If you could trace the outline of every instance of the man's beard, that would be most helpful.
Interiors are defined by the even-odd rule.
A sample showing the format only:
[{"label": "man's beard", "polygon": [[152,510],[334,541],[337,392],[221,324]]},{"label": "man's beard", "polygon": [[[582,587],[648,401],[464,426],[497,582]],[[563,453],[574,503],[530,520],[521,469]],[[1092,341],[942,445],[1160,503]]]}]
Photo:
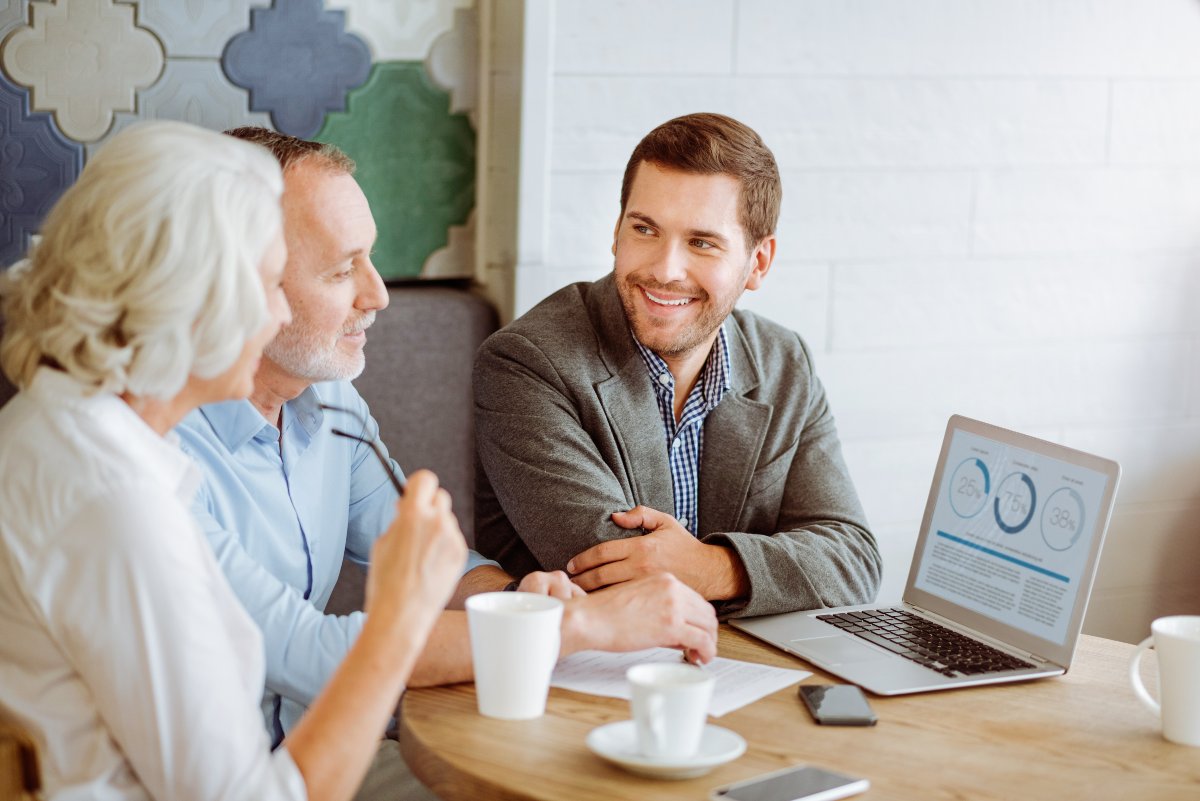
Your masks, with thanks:
[{"label": "man's beard", "polygon": [[[736,299],[726,307],[715,307],[709,294],[699,289],[694,290],[683,288],[679,285],[664,285],[648,280],[640,280],[636,274],[632,274],[618,280],[618,293],[627,319],[638,341],[644,346],[664,358],[672,358],[684,355],[705,344],[733,309]],[[694,298],[690,303],[702,305],[698,316],[684,328],[671,335],[659,331],[652,319],[648,319],[644,313],[639,315],[639,304],[644,303],[641,287],[653,293],[656,289],[665,293],[683,295]]]},{"label": "man's beard", "polygon": [[337,336],[331,340],[326,340],[327,334],[320,333],[303,323],[294,321],[281,329],[275,338],[264,348],[264,354],[289,374],[312,382],[340,380],[352,380],[361,374],[365,366],[365,357],[360,349],[347,354],[338,347],[341,336],[360,332],[372,325],[375,318],[375,311],[360,314],[346,323]]}]

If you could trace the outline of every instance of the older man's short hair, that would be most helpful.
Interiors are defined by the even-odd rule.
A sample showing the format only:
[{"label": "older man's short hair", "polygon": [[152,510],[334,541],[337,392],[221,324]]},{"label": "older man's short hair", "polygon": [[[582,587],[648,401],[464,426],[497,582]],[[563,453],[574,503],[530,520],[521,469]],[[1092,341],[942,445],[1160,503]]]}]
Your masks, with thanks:
[{"label": "older man's short hair", "polygon": [[335,145],[307,140],[261,127],[245,126],[224,131],[227,135],[263,146],[272,152],[284,171],[297,164],[310,162],[328,170],[353,175],[356,168],[355,162]]},{"label": "older man's short hair", "polygon": [[112,138],[92,159],[46,217],[40,241],[25,259],[0,276],[5,331],[0,346],[0,366],[15,385],[26,388],[41,365],[55,366],[99,391],[168,399],[179,393],[191,375],[212,379],[233,366],[248,340],[269,321],[259,266],[269,245],[281,230],[282,169],[263,149],[182,122],[156,121],[135,124]]}]

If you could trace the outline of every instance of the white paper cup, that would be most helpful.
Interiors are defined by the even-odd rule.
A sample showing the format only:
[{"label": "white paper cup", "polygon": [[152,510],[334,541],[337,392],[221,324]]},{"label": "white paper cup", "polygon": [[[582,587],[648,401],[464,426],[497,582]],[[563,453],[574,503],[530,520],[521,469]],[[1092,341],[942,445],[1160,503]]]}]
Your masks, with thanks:
[{"label": "white paper cup", "polygon": [[[1171,616],[1156,619],[1152,624],[1152,635],[1139,644],[1130,664],[1130,679],[1137,697],[1149,708],[1161,717],[1164,739],[1184,745],[1200,747],[1200,616]],[[1160,701],[1154,701],[1143,685],[1138,671],[1141,657],[1151,644],[1157,652],[1160,692]]]},{"label": "white paper cup", "polygon": [[706,721],[715,678],[699,667],[681,663],[650,663],[632,666],[625,675],[632,688],[631,707],[641,754],[651,759],[670,760],[686,759],[696,754]]},{"label": "white paper cup", "polygon": [[537,718],[544,713],[551,675],[558,658],[560,647],[560,627],[563,610],[563,601],[546,595],[520,592],[493,592],[470,596],[466,602],[479,713],[489,717],[514,720]]}]

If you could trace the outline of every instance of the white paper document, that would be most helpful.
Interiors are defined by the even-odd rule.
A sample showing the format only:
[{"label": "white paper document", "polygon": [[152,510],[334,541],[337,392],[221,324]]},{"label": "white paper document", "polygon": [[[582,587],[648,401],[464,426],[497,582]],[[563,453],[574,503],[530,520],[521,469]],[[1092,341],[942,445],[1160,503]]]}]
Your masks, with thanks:
[{"label": "white paper document", "polygon": [[[630,653],[613,653],[598,651],[585,651],[574,654],[558,662],[551,679],[552,686],[588,694],[627,699],[631,697],[630,689],[625,677],[626,670],[633,665],[652,662],[678,662],[681,658],[681,651],[665,648],[654,648]],[[718,657],[703,667],[717,678],[708,714],[717,718],[810,676],[811,672],[779,668],[766,665]]]}]

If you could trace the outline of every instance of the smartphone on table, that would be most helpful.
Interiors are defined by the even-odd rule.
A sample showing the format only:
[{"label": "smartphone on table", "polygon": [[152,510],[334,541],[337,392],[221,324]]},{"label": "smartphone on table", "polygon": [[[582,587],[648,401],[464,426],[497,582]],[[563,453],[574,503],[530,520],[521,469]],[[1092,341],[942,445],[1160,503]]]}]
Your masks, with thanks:
[{"label": "smartphone on table", "polygon": [[832,801],[865,792],[870,786],[869,780],[853,778],[817,767],[800,765],[714,789],[710,796],[710,801]]},{"label": "smartphone on table", "polygon": [[816,722],[825,725],[871,726],[877,724],[877,719],[864,694],[857,686],[848,684],[827,685],[814,684],[799,686],[799,696]]}]

